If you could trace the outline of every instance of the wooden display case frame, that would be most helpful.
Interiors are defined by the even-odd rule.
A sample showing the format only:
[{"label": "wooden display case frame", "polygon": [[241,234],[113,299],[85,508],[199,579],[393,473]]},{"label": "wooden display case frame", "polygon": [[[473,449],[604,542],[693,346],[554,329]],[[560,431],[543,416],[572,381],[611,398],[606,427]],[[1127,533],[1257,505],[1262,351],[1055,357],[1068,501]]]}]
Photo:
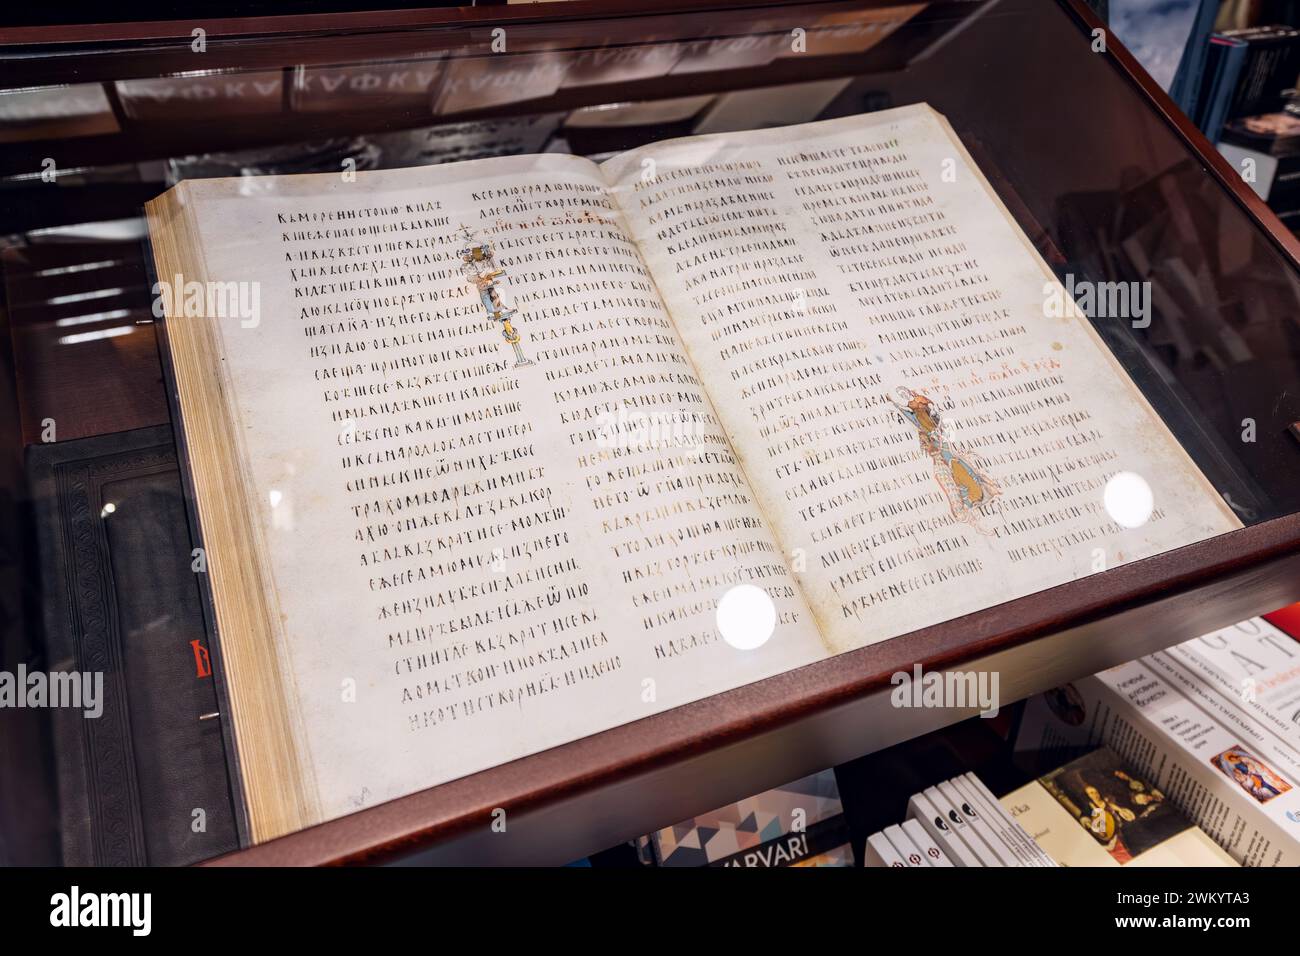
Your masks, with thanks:
[{"label": "wooden display case frame", "polygon": [[[660,713],[210,861],[214,865],[314,865],[392,861],[471,864],[559,864],[781,783],[963,719],[971,712],[896,709],[889,704],[890,675],[919,663],[926,669],[997,670],[1004,702],[1014,700],[1300,599],[1300,514],[1291,514],[1081,579]],[[706,10],[679,0],[577,0],[565,3],[288,17],[0,30],[0,43],[23,53],[7,86],[66,82],[67,55],[76,53],[77,82],[145,76],[194,66],[156,41],[187,36],[193,26],[203,26],[211,46],[205,66],[255,68],[262,62],[325,63],[370,55],[381,32],[439,25],[471,36],[499,25],[543,23],[560,39],[590,17],[609,22],[672,11],[688,18],[791,4],[776,0],[714,0]],[[1117,41],[1110,37],[1106,54],[1211,174],[1292,262],[1300,265],[1300,244]],[[1063,0],[1085,33],[1102,26],[1081,0]],[[119,147],[109,138],[96,148],[106,160]],[[326,120],[328,128],[347,129],[348,116]],[[400,54],[388,35],[384,55]],[[792,65],[782,68],[803,80],[807,74]],[[491,824],[505,810],[505,832]],[[19,152],[11,163],[30,162]]]}]

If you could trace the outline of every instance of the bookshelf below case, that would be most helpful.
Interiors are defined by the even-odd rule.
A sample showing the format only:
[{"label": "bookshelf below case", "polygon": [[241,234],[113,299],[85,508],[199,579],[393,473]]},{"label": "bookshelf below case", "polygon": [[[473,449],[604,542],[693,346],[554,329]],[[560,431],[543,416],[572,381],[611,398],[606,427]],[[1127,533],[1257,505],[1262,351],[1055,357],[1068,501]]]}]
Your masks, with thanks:
[{"label": "bookshelf below case", "polygon": [[[1300,838],[1291,822],[1300,817],[1300,725],[1293,718],[1300,695],[1300,640],[1258,617],[1055,689],[1009,708],[1015,719],[974,719],[656,831],[635,841],[638,860],[647,865],[748,867],[803,866],[957,867],[1294,866],[1300,858]],[[1291,607],[1268,617],[1294,623],[1300,608]]]}]

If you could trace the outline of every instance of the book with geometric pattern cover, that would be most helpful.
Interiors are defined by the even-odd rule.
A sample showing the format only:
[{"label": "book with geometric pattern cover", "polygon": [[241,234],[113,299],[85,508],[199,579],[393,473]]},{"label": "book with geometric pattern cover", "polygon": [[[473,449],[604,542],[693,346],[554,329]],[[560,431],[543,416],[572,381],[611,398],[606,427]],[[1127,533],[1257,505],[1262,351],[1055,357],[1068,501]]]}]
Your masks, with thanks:
[{"label": "book with geometric pattern cover", "polygon": [[828,769],[652,833],[647,840],[660,866],[730,866],[753,867],[792,866],[853,866],[853,857],[833,769]]}]

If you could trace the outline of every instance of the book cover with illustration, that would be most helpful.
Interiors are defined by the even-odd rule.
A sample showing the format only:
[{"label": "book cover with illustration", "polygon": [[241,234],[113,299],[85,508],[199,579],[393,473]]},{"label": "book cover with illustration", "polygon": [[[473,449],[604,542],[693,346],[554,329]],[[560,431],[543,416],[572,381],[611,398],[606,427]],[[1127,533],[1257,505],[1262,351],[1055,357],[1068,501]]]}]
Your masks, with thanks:
[{"label": "book cover with illustration", "polygon": [[1236,862],[1178,810],[1164,792],[1129,767],[1112,751],[1103,747],[1062,766],[1004,797],[1003,804],[1041,847],[1062,866],[1237,866]]}]

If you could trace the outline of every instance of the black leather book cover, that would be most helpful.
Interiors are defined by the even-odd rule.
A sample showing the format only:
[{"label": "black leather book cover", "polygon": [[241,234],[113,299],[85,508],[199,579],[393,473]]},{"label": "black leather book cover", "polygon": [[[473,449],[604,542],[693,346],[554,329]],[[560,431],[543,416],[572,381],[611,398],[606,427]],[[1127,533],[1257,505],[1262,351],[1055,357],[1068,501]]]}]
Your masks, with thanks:
[{"label": "black leather book cover", "polygon": [[171,427],[161,426],[60,443],[28,446],[27,465],[33,494],[41,558],[48,668],[52,670],[103,673],[103,710],[97,719],[70,708],[52,709],[64,863],[72,865],[175,865],[195,862],[237,848],[239,840],[223,729],[219,709],[200,588]]}]

